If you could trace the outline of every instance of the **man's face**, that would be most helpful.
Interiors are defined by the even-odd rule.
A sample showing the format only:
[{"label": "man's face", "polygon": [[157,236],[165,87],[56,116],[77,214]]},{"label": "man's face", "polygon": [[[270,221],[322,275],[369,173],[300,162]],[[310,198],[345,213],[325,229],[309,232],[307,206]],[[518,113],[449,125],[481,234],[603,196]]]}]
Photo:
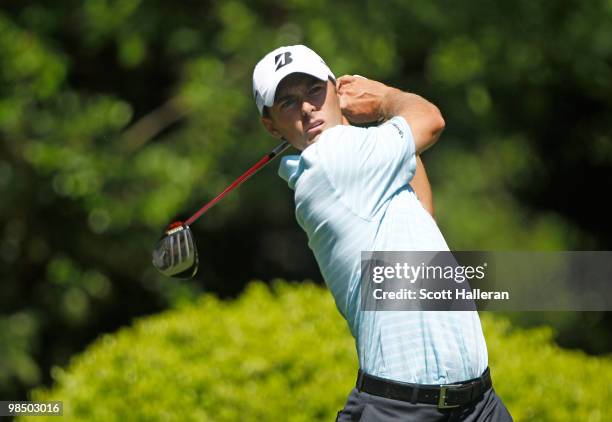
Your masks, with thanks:
[{"label": "man's face", "polygon": [[277,88],[274,105],[268,109],[270,117],[262,117],[262,121],[268,131],[277,138],[284,137],[295,148],[302,150],[316,141],[324,130],[340,124],[345,123],[341,112],[338,95],[334,84],[330,80],[322,81],[309,75],[301,73],[294,73],[283,79]]}]

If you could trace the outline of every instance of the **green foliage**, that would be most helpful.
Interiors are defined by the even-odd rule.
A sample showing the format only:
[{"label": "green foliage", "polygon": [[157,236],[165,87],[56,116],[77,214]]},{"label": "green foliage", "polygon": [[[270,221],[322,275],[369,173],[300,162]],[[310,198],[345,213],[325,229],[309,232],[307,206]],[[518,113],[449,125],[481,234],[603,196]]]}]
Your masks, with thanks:
[{"label": "green foliage", "polygon": [[[137,321],[133,326],[101,338],[73,360],[67,369],[54,369],[55,386],[51,390],[37,389],[31,397],[37,400],[63,400],[66,419],[72,421],[148,420],[213,421],[330,421],[343,405],[356,376],[356,356],[352,339],[328,292],[311,284],[290,284],[278,281],[271,290],[261,283],[252,283],[238,301],[223,302],[210,295],[203,296],[197,303]],[[607,421],[612,417],[611,400],[612,359],[587,357],[582,353],[562,350],[551,342],[551,329],[543,328],[527,330],[512,329],[507,320],[491,315],[483,315],[483,325],[487,340],[495,388],[518,421]],[[38,416],[31,421],[46,420]]]}]

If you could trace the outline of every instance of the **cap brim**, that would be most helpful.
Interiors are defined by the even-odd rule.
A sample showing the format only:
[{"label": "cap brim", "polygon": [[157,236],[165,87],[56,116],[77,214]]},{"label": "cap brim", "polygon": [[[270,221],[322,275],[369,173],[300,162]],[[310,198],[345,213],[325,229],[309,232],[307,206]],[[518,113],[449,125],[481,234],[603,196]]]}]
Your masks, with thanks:
[{"label": "cap brim", "polygon": [[330,76],[335,79],[334,75],[331,72],[325,65],[321,64],[321,66],[309,66],[309,69],[305,66],[301,67],[297,65],[293,66],[285,66],[287,69],[281,69],[275,73],[273,81],[273,89],[269,90],[264,98],[264,106],[269,108],[273,106],[277,89],[282,80],[288,76],[295,73],[301,73],[309,75],[323,81],[328,79]]}]

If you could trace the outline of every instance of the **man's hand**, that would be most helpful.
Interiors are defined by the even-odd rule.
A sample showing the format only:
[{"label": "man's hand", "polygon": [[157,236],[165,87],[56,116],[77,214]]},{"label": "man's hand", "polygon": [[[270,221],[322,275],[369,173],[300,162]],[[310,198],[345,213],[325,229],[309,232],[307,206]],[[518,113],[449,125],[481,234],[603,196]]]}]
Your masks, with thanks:
[{"label": "man's hand", "polygon": [[401,116],[406,120],[410,127],[415,141],[416,153],[420,154],[436,142],[444,127],[445,123],[438,108],[427,100],[415,94],[401,91],[376,81],[357,76],[343,76],[337,79],[337,86],[342,112],[350,122],[356,124],[367,123],[391,118],[395,116]]},{"label": "man's hand", "polygon": [[390,88],[382,83],[359,76],[345,75],[337,79],[337,86],[342,114],[348,119],[350,123],[359,124],[374,122],[381,120],[383,116],[382,106],[384,97]]}]

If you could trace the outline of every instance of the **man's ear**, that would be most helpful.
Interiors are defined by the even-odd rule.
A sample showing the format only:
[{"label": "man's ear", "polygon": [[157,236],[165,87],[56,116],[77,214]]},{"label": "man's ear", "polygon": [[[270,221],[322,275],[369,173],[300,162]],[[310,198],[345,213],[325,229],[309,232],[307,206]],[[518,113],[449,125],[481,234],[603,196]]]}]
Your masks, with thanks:
[{"label": "man's ear", "polygon": [[261,121],[264,126],[269,133],[276,138],[282,138],[282,134],[277,130],[272,120],[268,117],[261,117]]}]

